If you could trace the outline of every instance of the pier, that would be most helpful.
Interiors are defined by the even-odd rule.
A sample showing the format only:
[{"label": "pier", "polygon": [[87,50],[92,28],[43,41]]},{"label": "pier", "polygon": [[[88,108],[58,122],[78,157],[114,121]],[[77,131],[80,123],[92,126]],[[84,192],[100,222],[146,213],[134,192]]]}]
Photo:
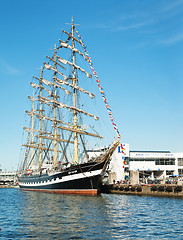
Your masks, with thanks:
[{"label": "pier", "polygon": [[145,185],[139,185],[121,184],[105,184],[104,186],[103,184],[101,191],[102,193],[115,194],[133,195],[146,196],[151,196],[164,197],[168,197],[183,198],[183,189],[182,185],[170,184],[165,184]]}]

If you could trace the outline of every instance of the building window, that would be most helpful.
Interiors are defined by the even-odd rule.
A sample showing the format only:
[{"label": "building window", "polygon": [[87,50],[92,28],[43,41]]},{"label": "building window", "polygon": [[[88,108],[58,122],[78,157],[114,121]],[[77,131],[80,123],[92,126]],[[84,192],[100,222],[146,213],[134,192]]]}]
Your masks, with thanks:
[{"label": "building window", "polygon": [[129,167],[125,167],[124,169],[125,170],[123,171],[128,173],[129,171]]},{"label": "building window", "polygon": [[[130,158],[130,161],[151,161],[155,162],[155,165],[175,165],[175,158]],[[182,159],[182,165],[180,166],[183,166],[183,161]]]},{"label": "building window", "polygon": [[129,163],[129,157],[125,157],[124,159],[125,163],[123,164],[128,165]]},{"label": "building window", "polygon": [[178,169],[178,176],[179,174],[182,178],[183,176],[183,169]]},{"label": "building window", "polygon": [[155,165],[175,165],[175,159],[173,158],[163,158],[159,159],[155,159]]},{"label": "building window", "polygon": [[166,173],[166,175],[173,175],[174,173],[174,171],[172,170],[167,170]]},{"label": "building window", "polygon": [[178,158],[178,166],[183,166],[183,158]]},{"label": "building window", "polygon": [[155,161],[155,159],[151,158],[131,158],[128,160],[133,161]]}]

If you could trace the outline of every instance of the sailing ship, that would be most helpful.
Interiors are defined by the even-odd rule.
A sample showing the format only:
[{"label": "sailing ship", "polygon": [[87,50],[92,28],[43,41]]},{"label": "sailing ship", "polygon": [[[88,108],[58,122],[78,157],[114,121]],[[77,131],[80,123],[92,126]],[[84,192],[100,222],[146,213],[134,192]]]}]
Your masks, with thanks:
[{"label": "sailing ship", "polygon": [[74,194],[95,195],[100,192],[102,182],[102,178],[105,173],[110,161],[113,152],[119,144],[119,140],[116,139],[112,144],[100,150],[100,155],[92,156],[88,156],[92,148],[87,139],[87,138],[98,139],[102,139],[102,137],[92,126],[89,132],[84,124],[84,119],[88,124],[89,118],[99,122],[99,117],[92,113],[86,112],[80,102],[80,98],[84,95],[94,100],[96,95],[80,86],[80,78],[91,78],[92,76],[89,72],[77,65],[76,60],[80,57],[85,62],[89,61],[87,55],[78,49],[76,45],[83,45],[82,41],[77,38],[75,31],[75,25],[72,17],[71,31],[69,32],[62,30],[66,40],[59,40],[59,46],[53,48],[53,57],[46,56],[47,60],[41,69],[40,77],[33,77],[36,82],[31,82],[34,94],[28,97],[31,104],[31,111],[25,111],[29,118],[30,122],[29,127],[23,127],[27,134],[27,138],[26,143],[22,145],[24,148],[24,158],[19,170],[18,177],[19,186],[21,190],[25,190],[66,194]]}]

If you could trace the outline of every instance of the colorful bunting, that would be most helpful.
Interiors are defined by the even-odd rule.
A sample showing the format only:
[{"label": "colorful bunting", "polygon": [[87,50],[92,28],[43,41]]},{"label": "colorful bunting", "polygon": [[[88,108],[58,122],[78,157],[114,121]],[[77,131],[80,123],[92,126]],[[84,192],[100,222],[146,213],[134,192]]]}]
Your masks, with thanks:
[{"label": "colorful bunting", "polygon": [[93,64],[91,60],[91,58],[87,52],[86,47],[83,41],[81,36],[78,31],[76,31],[79,39],[83,47],[85,53],[88,59],[89,64],[95,77],[97,84],[101,93],[109,115],[112,123],[116,132],[118,138],[120,138],[121,137],[118,129],[115,123],[114,122],[114,121],[110,107],[107,102],[106,96],[102,87],[100,84],[100,80],[98,78],[96,71],[94,69]]}]

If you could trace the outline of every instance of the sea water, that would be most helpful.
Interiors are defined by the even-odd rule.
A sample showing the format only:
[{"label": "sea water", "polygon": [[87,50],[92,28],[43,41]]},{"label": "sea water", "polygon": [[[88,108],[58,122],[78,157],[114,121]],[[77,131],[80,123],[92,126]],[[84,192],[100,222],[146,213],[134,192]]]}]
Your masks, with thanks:
[{"label": "sea water", "polygon": [[29,192],[9,188],[11,189],[0,189],[0,239],[62,239],[139,239],[183,239],[183,216],[182,212],[183,206],[183,200],[179,199],[167,198],[147,197],[107,194],[103,194],[99,196],[83,196],[65,195],[33,192]]}]

